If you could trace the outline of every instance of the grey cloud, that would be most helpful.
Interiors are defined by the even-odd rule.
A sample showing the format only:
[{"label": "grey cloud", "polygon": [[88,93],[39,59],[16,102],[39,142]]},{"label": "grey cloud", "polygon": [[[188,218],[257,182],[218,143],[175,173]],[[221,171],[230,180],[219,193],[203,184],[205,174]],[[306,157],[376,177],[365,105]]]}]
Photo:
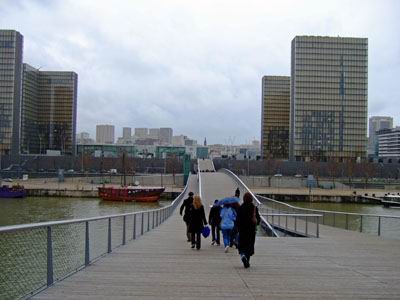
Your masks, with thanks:
[{"label": "grey cloud", "polygon": [[151,1],[118,1],[114,2],[95,0],[73,1],[22,1],[0,0],[0,28],[17,28],[25,37],[25,61],[38,67],[76,71],[79,75],[78,129],[94,133],[96,123],[114,123],[119,134],[121,126],[146,127],[170,126],[174,128],[174,132],[188,135],[202,141],[206,135],[208,142],[225,142],[229,136],[236,136],[236,143],[260,136],[261,98],[261,77],[267,74],[290,75],[290,42],[294,36],[303,34],[316,35],[364,36],[369,38],[369,115],[388,113],[395,118],[395,123],[400,124],[400,113],[397,103],[400,96],[400,88],[397,83],[400,74],[400,40],[396,29],[400,27],[400,7],[397,1],[348,1],[344,2],[330,1],[266,1],[256,0],[243,2],[221,1]]}]

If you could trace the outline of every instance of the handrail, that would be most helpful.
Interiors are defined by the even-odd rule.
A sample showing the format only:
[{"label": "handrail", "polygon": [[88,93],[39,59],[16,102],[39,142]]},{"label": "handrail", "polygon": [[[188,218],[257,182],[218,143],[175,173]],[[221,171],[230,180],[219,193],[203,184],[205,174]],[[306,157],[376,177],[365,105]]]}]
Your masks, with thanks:
[{"label": "handrail", "polygon": [[376,217],[391,218],[400,219],[400,216],[388,215],[368,214],[353,213],[337,211],[322,210],[316,209],[303,208],[294,206],[271,198],[259,195],[257,195],[258,197],[263,198],[269,201],[295,209],[306,211],[315,212],[327,213],[338,214],[352,215],[357,216]]},{"label": "handrail", "polygon": [[181,194],[176,197],[173,202],[167,206],[161,207],[157,209],[138,211],[133,212],[129,213],[117,214],[87,218],[73,219],[57,221],[52,221],[36,223],[22,224],[15,225],[5,226],[0,227],[0,233],[4,232],[8,232],[26,229],[32,229],[36,228],[52,226],[57,225],[65,225],[85,222],[90,221],[94,221],[112,218],[128,216],[162,210],[167,208],[173,206],[180,196],[186,192],[187,184]]},{"label": "handrail", "polygon": [[321,217],[324,215],[318,214],[303,214],[279,213],[263,213],[260,215],[271,216],[288,216],[305,217]]},{"label": "handrail", "polygon": [[[262,204],[249,188],[248,188],[238,176],[231,171],[227,169],[224,168],[219,171],[221,171],[232,177],[241,185],[250,193],[257,203],[260,208]],[[271,231],[275,237],[279,237],[279,235],[275,230],[271,224],[262,216],[260,216],[262,220],[267,226]]]},{"label": "handrail", "polygon": [[[115,248],[126,244],[127,240],[133,240],[161,224],[171,216],[179,203],[187,192],[188,182],[183,191],[168,205],[156,209],[104,216],[18,225],[0,227],[0,238],[4,238],[5,248],[2,248],[2,257],[0,261],[1,266],[7,273],[6,277],[0,273],[0,298],[22,298],[31,297],[44,289],[82,269],[101,257],[111,252]],[[107,220],[108,222],[101,224],[95,222],[99,220]],[[38,267],[45,270],[44,272],[35,272]],[[76,228],[68,225],[79,224]],[[36,259],[36,263],[30,263]],[[19,275],[27,273],[23,277]],[[44,253],[45,257],[40,256]]]}]

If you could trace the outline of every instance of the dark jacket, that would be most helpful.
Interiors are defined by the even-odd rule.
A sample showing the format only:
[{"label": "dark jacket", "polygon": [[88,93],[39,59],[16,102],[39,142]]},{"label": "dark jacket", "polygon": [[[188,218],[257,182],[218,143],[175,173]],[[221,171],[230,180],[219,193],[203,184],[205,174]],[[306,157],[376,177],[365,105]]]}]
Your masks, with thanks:
[{"label": "dark jacket", "polygon": [[191,212],[193,200],[193,198],[194,197],[190,196],[188,198],[183,201],[183,203],[180,208],[180,214],[181,216],[184,209],[185,211],[184,210],[183,220],[187,223],[189,223],[191,216]]},{"label": "dark jacket", "polygon": [[207,222],[205,214],[204,206],[199,207],[201,208],[195,209],[192,205],[191,218],[189,224],[189,232],[194,233],[199,233],[203,229],[204,225],[207,225]]},{"label": "dark jacket", "polygon": [[210,210],[209,216],[208,220],[210,225],[216,226],[220,224],[221,220],[220,212],[221,210],[221,206],[213,206]]},{"label": "dark jacket", "polygon": [[[250,256],[254,254],[254,247],[256,232],[256,225],[260,223],[261,219],[259,214],[258,209],[253,203],[244,203],[238,208],[237,224],[239,235],[239,240],[238,247],[239,253],[244,253]],[[257,223],[255,225],[252,220],[254,213],[255,209]]]}]

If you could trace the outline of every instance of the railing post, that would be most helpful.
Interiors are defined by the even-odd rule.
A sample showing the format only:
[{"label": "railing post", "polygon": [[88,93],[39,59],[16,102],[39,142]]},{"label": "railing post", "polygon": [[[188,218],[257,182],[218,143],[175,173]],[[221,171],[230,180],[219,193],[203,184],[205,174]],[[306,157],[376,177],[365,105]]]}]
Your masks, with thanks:
[{"label": "railing post", "polygon": [[136,212],[133,216],[133,238],[135,241],[136,237]]},{"label": "railing post", "polygon": [[286,215],[285,226],[286,231],[288,228],[288,215]]},{"label": "railing post", "polygon": [[316,232],[317,238],[319,238],[319,226],[320,218],[321,217],[317,216],[317,234]]},{"label": "railing post", "polygon": [[361,214],[360,219],[360,232],[362,232],[363,228],[363,217]]},{"label": "railing post", "polygon": [[123,232],[122,245],[125,245],[126,243],[126,216],[123,216]]},{"label": "railing post", "polygon": [[280,214],[281,212],[279,208],[278,213],[278,224],[280,227]]},{"label": "railing post", "polygon": [[144,220],[144,212],[142,212],[141,221],[141,235],[143,235]]},{"label": "railing post", "polygon": [[155,226],[155,218],[154,220],[155,216],[155,212],[153,209],[152,216],[152,226],[153,230]]},{"label": "railing post", "polygon": [[53,262],[52,243],[52,231],[51,226],[48,226],[47,229],[47,286],[49,286],[53,284]]},{"label": "railing post", "polygon": [[90,251],[89,244],[89,223],[87,220],[85,223],[85,266],[88,266],[90,262],[90,254],[89,249]]},{"label": "railing post", "polygon": [[346,230],[348,230],[349,229],[348,224],[349,226],[349,222],[347,221],[349,221],[348,218],[348,216],[350,215],[346,214]]},{"label": "railing post", "polygon": [[379,215],[378,220],[378,236],[382,235],[381,234],[381,218]]},{"label": "railing post", "polygon": [[156,212],[156,225],[158,228],[159,223],[158,222],[158,209]]},{"label": "railing post", "polygon": [[294,219],[294,229],[296,233],[297,231],[297,216],[295,216]]},{"label": "railing post", "polygon": [[111,245],[111,218],[108,218],[108,253],[111,253],[112,248]]},{"label": "railing post", "polygon": [[148,212],[147,215],[147,231],[151,230],[150,229],[150,212]]},{"label": "railing post", "polygon": [[309,217],[305,216],[305,233],[307,237],[308,235],[308,218]]}]

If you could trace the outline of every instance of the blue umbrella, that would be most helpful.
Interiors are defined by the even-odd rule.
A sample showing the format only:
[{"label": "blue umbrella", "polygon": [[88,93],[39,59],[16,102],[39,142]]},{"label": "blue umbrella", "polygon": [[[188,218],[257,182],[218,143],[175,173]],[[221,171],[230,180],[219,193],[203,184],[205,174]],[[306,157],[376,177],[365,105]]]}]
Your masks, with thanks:
[{"label": "blue umbrella", "polygon": [[224,198],[218,201],[218,205],[223,205],[228,204],[239,203],[240,201],[240,199],[236,197],[228,197]]}]

